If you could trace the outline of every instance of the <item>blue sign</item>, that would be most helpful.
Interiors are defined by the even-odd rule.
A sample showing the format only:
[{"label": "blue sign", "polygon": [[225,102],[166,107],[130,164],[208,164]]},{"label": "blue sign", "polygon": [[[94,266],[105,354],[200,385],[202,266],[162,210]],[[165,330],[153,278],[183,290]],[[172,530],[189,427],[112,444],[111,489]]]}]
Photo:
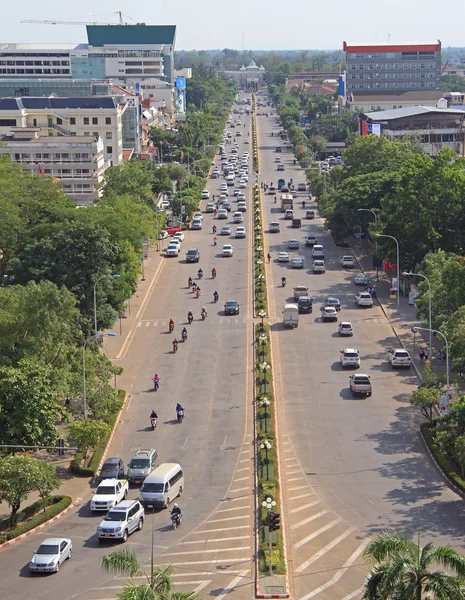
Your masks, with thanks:
[{"label": "blue sign", "polygon": [[186,89],[186,78],[184,77],[177,77],[176,80],[176,89],[182,90],[180,89]]}]

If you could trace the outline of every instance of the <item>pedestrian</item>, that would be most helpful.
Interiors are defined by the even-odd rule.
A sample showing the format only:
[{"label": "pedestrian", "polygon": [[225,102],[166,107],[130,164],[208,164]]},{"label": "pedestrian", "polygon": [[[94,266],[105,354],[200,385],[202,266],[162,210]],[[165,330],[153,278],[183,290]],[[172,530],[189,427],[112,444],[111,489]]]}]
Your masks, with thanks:
[{"label": "pedestrian", "polygon": [[425,356],[425,352],[423,348],[420,348],[419,351],[419,357],[422,362]]},{"label": "pedestrian", "polygon": [[424,351],[424,355],[425,361],[427,361],[429,357],[429,353],[428,349],[425,349]]},{"label": "pedestrian", "polygon": [[269,252],[267,256],[268,260],[268,263],[270,263],[271,259],[271,255]]},{"label": "pedestrian", "polygon": [[441,350],[439,350],[437,355],[437,359],[440,360],[442,360],[442,354]]}]

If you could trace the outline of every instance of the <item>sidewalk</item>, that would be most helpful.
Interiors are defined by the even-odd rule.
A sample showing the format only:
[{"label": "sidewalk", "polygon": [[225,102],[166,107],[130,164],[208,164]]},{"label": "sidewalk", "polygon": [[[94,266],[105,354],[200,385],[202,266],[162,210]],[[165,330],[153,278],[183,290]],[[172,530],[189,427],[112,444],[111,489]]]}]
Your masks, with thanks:
[{"label": "sidewalk", "polygon": [[[396,335],[405,349],[409,351],[415,369],[420,380],[426,365],[425,361],[421,361],[418,354],[419,348],[429,349],[429,332],[412,333],[412,327],[417,326],[423,327],[428,326],[418,318],[416,306],[408,304],[408,297],[400,295],[399,312],[397,310],[397,299],[390,299],[391,278],[396,276],[395,272],[387,273],[379,269],[379,280],[376,285],[377,291],[377,299],[382,309],[389,321]],[[346,240],[362,271],[371,277],[376,277],[376,270],[372,264],[373,249],[371,243],[368,239],[362,239],[360,248],[360,241],[351,236]],[[438,340],[433,336],[432,344],[431,369],[438,375],[446,373],[445,362],[437,360],[437,353],[441,346]]]},{"label": "sidewalk", "polygon": [[[162,250],[166,248],[167,240],[159,241],[159,252],[155,242],[148,251],[148,257],[144,262],[144,280],[140,281],[137,290],[127,303],[126,317],[118,320],[112,329],[118,335],[115,337],[104,337],[102,350],[113,363],[120,365],[122,360],[118,360],[118,356],[125,348],[136,327],[139,313],[145,305],[157,274],[163,263]],[[54,490],[52,494],[69,495],[73,501],[84,500],[91,494],[91,479],[84,477],[77,477],[70,473],[69,466],[74,457],[74,453],[69,453],[64,457],[58,457],[57,454],[44,451],[35,452],[36,457],[56,465],[58,475],[63,483],[58,490]],[[126,384],[131,378],[129,374],[124,372],[121,376],[115,378],[113,385],[124,389]],[[7,517],[11,513],[7,503],[0,503],[0,519]],[[33,492],[21,505],[21,510],[36,501],[39,496]]]}]

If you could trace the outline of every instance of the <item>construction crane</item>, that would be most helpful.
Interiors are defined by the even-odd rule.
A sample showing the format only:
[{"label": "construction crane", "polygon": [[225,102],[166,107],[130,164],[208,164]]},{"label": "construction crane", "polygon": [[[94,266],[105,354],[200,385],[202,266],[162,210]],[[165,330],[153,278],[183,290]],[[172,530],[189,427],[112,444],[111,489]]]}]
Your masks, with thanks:
[{"label": "construction crane", "polygon": [[[61,20],[21,20],[20,23],[33,24],[38,24],[61,25],[109,25],[112,24],[107,22],[89,21],[83,21]],[[118,25],[124,25],[123,14],[120,10],[114,13],[111,13],[106,16],[111,16],[118,15],[119,21]],[[104,14],[99,16],[105,16]]]}]

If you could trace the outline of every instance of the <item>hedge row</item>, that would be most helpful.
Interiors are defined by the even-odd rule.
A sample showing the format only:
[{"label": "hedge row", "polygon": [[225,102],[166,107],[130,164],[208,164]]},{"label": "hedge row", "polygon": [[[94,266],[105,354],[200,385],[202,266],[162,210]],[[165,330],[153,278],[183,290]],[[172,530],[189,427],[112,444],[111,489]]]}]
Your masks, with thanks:
[{"label": "hedge row", "polygon": [[[0,544],[13,539],[18,536],[24,534],[54,517],[67,508],[71,504],[72,500],[70,496],[55,495],[46,499],[47,508],[43,511],[43,500],[39,500],[18,513],[19,524],[14,528],[4,533],[0,533]],[[5,522],[4,520],[2,527]]]},{"label": "hedge row", "polygon": [[437,463],[447,478],[456,486],[465,493],[465,482],[457,471],[457,466],[453,460],[448,455],[444,454],[436,442],[434,435],[435,422],[431,423],[427,422],[421,425],[421,430],[422,436],[434,457]]}]

